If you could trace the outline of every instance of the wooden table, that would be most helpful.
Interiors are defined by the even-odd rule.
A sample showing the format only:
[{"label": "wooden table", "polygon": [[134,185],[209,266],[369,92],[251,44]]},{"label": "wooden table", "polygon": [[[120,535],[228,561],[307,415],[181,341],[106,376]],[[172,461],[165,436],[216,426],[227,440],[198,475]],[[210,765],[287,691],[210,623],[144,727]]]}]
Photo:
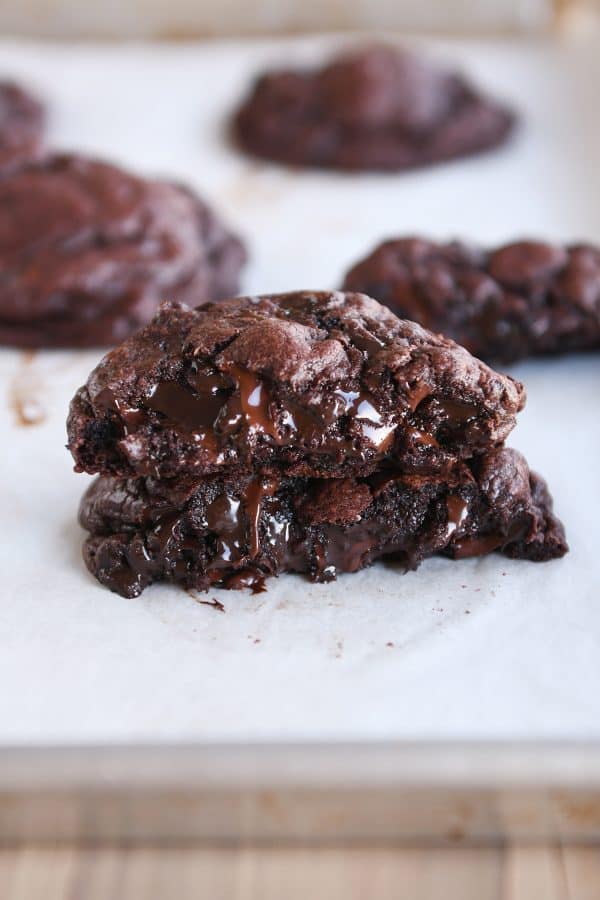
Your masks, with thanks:
[{"label": "wooden table", "polygon": [[569,900],[597,900],[600,896],[600,847],[519,846],[475,848],[400,848],[388,847],[270,848],[244,847],[240,848],[174,847],[70,846],[48,847],[26,845],[0,850],[0,900],[143,900],[185,900],[196,897],[211,900],[306,900],[323,897],[327,900],[357,900],[399,898],[411,900]]},{"label": "wooden table", "polygon": [[445,747],[396,745],[383,746],[190,747],[51,749],[20,748],[0,755],[0,900],[221,900],[389,900],[600,900],[600,749],[595,745],[488,745],[479,747],[456,744]]}]

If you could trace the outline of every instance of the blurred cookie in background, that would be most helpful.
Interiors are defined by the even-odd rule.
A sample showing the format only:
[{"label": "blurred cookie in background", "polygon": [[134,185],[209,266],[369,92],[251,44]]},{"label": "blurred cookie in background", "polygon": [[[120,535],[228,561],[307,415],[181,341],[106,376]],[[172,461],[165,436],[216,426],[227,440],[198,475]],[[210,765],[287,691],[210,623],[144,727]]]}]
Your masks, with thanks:
[{"label": "blurred cookie in background", "polygon": [[238,291],[240,270],[247,256],[241,241],[222,224],[213,210],[188,188],[171,182],[141,178],[113,165],[76,155],[53,155],[24,166],[0,182],[0,343],[24,347],[106,346],[116,344],[150,320],[162,300],[202,302],[232,296]]},{"label": "blurred cookie in background", "polygon": [[259,77],[234,119],[234,134],[240,147],[251,154],[293,165],[349,170],[400,170],[416,168],[492,149],[507,139],[515,124],[515,114],[508,108],[483,94],[459,73],[440,68],[405,50],[386,45],[371,45],[365,48],[345,51],[319,70],[282,69],[266,73]]},{"label": "blurred cookie in background", "polygon": [[0,81],[0,175],[17,166],[23,161],[38,156],[42,148],[45,119],[45,111],[41,102],[13,81]]},{"label": "blurred cookie in background", "polygon": [[367,292],[401,316],[413,320],[460,343],[476,356],[489,360],[509,362],[529,356],[600,349],[600,248],[585,244],[564,246],[529,240],[522,240],[490,250],[456,241],[442,244],[416,237],[407,237],[383,242],[347,272],[343,282],[343,290]]}]

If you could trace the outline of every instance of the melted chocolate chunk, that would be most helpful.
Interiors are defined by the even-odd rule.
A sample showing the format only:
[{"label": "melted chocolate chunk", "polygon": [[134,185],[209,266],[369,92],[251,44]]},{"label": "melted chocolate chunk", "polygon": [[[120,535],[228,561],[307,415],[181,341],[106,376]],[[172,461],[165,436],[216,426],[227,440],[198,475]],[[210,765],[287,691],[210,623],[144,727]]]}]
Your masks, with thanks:
[{"label": "melted chocolate chunk", "polygon": [[98,407],[108,413],[113,414],[118,417],[122,425],[123,433],[126,434],[132,433],[145,422],[144,410],[142,409],[128,407],[122,400],[118,398],[110,388],[105,388],[97,394],[96,400]]},{"label": "melted chocolate chunk", "polygon": [[69,445],[78,470],[110,474],[166,477],[241,473],[333,477],[368,474],[389,460],[410,470],[435,471],[457,459],[471,457],[503,442],[525,400],[522,386],[507,376],[499,375],[452,342],[398,319],[369,297],[353,294],[299,292],[287,295],[237,299],[193,309],[165,305],[152,324],[105,357],[72,402],[68,425]]},{"label": "melted chocolate chunk", "polygon": [[175,381],[158,383],[144,401],[145,408],[158,412],[190,434],[196,433],[213,427],[216,420],[226,401],[226,395],[216,387],[209,386],[204,390],[197,392],[189,388],[184,388]]},{"label": "melted chocolate chunk", "polygon": [[255,592],[263,590],[266,577],[288,571],[308,574],[314,581],[329,581],[340,572],[353,572],[381,558],[395,561],[404,569],[414,568],[425,558],[437,553],[459,558],[500,550],[509,556],[540,561],[562,556],[567,550],[562,526],[552,513],[552,504],[542,479],[529,471],[524,459],[515,451],[501,448],[469,464],[459,463],[440,475],[407,475],[397,470],[360,479],[325,480],[291,477],[276,480],[204,478],[184,485],[161,480],[100,477],[89,487],[80,508],[80,522],[91,533],[84,546],[84,556],[89,569],[104,585],[126,596],[137,596],[151,581],[166,580],[204,591],[217,585],[230,589],[249,587]]},{"label": "melted chocolate chunk", "polygon": [[279,435],[270,409],[272,401],[269,389],[265,382],[253,373],[234,366],[230,372],[236,381],[239,394],[239,404],[249,430],[271,436],[277,440]]},{"label": "melted chocolate chunk", "polygon": [[447,519],[447,536],[452,536],[460,527],[468,516],[469,510],[469,506],[468,501],[464,499],[460,496],[455,494],[450,494],[446,497]]},{"label": "melted chocolate chunk", "polygon": [[491,149],[505,140],[512,130],[515,118],[509,110],[483,95],[459,74],[440,70],[406,51],[389,46],[377,45],[343,53],[319,70],[279,70],[262,75],[235,116],[234,131],[240,146],[251,154],[295,165],[358,170],[400,170],[423,166]]},{"label": "melted chocolate chunk", "polygon": [[508,362],[532,355],[600,349],[600,248],[583,244],[566,247],[531,241],[521,241],[490,251],[460,243],[438,244],[419,238],[406,238],[384,242],[348,272],[344,281],[344,289],[363,291],[375,297],[396,313],[455,340],[478,357]]}]

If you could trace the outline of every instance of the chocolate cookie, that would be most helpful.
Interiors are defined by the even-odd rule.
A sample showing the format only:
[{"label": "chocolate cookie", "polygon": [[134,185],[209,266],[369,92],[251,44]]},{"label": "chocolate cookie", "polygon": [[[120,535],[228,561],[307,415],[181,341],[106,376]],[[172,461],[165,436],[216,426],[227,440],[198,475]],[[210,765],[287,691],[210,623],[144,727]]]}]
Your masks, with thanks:
[{"label": "chocolate cookie", "polygon": [[42,146],[44,122],[44,111],[40,102],[13,82],[0,82],[0,175],[17,166],[25,160],[38,156]]},{"label": "chocolate cookie", "polygon": [[502,143],[513,129],[516,116],[507,108],[482,94],[459,74],[439,69],[406,51],[382,44],[343,53],[320,70],[279,70],[261,76],[234,118],[234,132],[240,146],[250,154],[295,165],[324,167],[346,170],[404,170],[427,165],[488,150]]},{"label": "chocolate cookie", "polygon": [[94,481],[81,501],[80,522],[91,534],[84,546],[84,559],[90,571],[103,584],[126,597],[138,596],[152,581],[166,580],[204,591],[213,586],[262,589],[265,577],[286,572],[306,573],[315,581],[329,581],[341,572],[354,572],[383,557],[396,562],[405,569],[415,569],[422,560],[439,552],[457,559],[498,551],[515,558],[543,561],[562,556],[567,550],[563,528],[552,512],[552,503],[543,480],[530,472],[524,459],[515,450],[499,449],[437,475],[407,475],[390,468],[365,479],[318,480],[301,478],[241,478],[232,483],[218,476],[176,484],[152,479],[122,479],[102,476]]},{"label": "chocolate cookie", "polygon": [[475,355],[486,359],[508,362],[536,354],[550,354],[600,348],[600,249],[589,245],[562,246],[523,240],[491,251],[456,242],[440,244],[418,238],[406,238],[384,242],[348,272],[344,280],[344,290],[364,291],[374,296],[400,316],[408,318],[456,340]]},{"label": "chocolate cookie", "polygon": [[165,305],[148,327],[105,356],[72,401],[68,423],[69,446],[79,472],[163,477],[264,473],[324,477],[366,475],[387,461],[408,471],[429,471],[500,445],[515,424],[515,416],[524,404],[524,387],[510,378],[496,373],[455,343],[398,318],[374,300],[359,294],[299,292],[282,295],[235,299],[194,309]]},{"label": "chocolate cookie", "polygon": [[21,168],[0,182],[0,343],[29,347],[114,345],[149,321],[163,299],[199,302],[235,295],[245,252],[240,241],[226,230],[213,213],[195,194],[180,185],[142,179],[111,165],[78,156],[55,155]]}]

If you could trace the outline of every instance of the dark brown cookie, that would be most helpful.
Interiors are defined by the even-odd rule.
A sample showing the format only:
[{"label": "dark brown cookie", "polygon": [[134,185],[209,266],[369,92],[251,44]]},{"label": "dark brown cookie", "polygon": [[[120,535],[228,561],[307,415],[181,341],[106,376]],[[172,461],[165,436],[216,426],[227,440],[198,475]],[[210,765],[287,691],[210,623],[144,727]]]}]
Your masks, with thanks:
[{"label": "dark brown cookie", "polygon": [[465,458],[502,444],[525,401],[523,385],[495,372],[458,345],[397,317],[370,297],[338,292],[300,292],[258,298],[240,298],[194,309],[166,305],[150,325],[104,357],[72,401],[68,423],[69,445],[78,470],[94,473],[166,477],[220,473],[283,473],[319,477],[367,474],[387,460],[410,471],[438,470],[458,458]]},{"label": "dark brown cookie", "polygon": [[386,241],[349,271],[344,280],[344,290],[368,292],[398,314],[454,339],[475,355],[487,359],[507,362],[528,356],[600,348],[600,249],[589,245],[562,246],[530,241],[520,241],[490,251],[456,242],[441,245],[418,237]]},{"label": "dark brown cookie", "polygon": [[239,145],[249,153],[289,164],[353,170],[404,170],[427,165],[488,150],[502,143],[513,129],[515,118],[512,112],[479,92],[461,75],[439,69],[403,50],[382,44],[343,53],[320,70],[279,70],[261,76],[234,118],[234,132]]},{"label": "dark brown cookie", "polygon": [[70,346],[113,346],[149,321],[162,300],[204,302],[237,293],[239,272],[246,255],[241,242],[224,228],[211,209],[189,190],[176,184],[139,178],[112,165],[78,156],[57,155],[26,165],[0,181],[0,343],[31,347]]},{"label": "dark brown cookie", "polygon": [[89,569],[102,584],[127,597],[135,597],[153,581],[165,580],[203,591],[215,586],[261,590],[266,577],[284,572],[306,573],[315,581],[329,581],[341,572],[354,572],[383,557],[396,562],[404,569],[415,569],[422,560],[439,552],[457,559],[498,551],[515,558],[543,561],[562,556],[567,550],[562,524],[553,516],[551,499],[541,478],[530,472],[524,459],[515,450],[499,449],[468,463],[458,463],[442,475],[406,475],[390,468],[366,479],[318,480],[299,478],[240,478],[234,483],[215,477],[177,484],[151,479],[121,479],[102,476],[92,483],[81,503],[80,522],[91,534],[84,546],[84,558]]},{"label": "dark brown cookie", "polygon": [[0,82],[0,174],[4,174],[24,161],[35,157],[40,153],[42,146],[45,114],[41,103],[19,86],[11,82]]}]

